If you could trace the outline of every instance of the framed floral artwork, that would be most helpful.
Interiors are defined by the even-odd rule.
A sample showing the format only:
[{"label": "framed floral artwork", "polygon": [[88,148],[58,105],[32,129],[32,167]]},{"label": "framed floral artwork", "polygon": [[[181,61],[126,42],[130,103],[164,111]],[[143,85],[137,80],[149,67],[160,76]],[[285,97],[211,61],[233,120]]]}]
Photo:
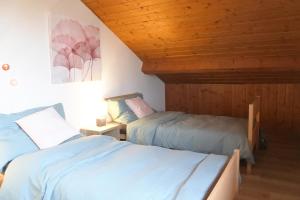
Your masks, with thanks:
[{"label": "framed floral artwork", "polygon": [[77,20],[56,15],[50,15],[49,20],[50,44],[50,57],[51,61],[52,83],[58,83],[79,82],[99,80],[101,79],[101,71],[100,36],[100,28],[93,25],[85,24]]}]

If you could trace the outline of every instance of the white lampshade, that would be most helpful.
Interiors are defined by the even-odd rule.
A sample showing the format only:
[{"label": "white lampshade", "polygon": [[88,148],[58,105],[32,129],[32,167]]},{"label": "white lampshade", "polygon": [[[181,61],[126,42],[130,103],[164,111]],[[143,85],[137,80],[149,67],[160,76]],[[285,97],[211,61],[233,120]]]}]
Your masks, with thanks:
[{"label": "white lampshade", "polygon": [[98,116],[98,117],[102,119],[107,117],[107,111],[108,113],[107,108],[107,102],[105,101],[103,101],[99,103],[98,113],[99,111]]}]

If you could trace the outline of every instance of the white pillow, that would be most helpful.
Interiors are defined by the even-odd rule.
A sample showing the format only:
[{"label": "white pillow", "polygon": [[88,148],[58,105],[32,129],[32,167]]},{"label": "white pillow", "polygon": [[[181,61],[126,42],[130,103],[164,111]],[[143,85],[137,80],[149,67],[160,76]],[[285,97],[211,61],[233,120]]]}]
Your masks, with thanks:
[{"label": "white pillow", "polygon": [[15,122],[28,134],[28,135],[37,145],[41,149],[43,149],[55,146],[74,136],[79,134],[78,130],[75,129],[68,124],[66,122],[52,107],[35,113],[20,119]]},{"label": "white pillow", "polygon": [[135,97],[137,98],[127,99],[125,101],[126,103],[129,107],[136,115],[138,118],[142,118],[151,114],[154,113],[154,112],[150,106],[142,99],[139,97]]}]

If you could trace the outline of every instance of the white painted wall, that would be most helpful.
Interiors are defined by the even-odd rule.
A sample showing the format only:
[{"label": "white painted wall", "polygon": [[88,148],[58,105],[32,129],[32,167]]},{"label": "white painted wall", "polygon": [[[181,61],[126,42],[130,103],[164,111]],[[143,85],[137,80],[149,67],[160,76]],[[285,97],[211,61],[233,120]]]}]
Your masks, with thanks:
[{"label": "white painted wall", "polygon": [[[0,65],[7,63],[11,64],[11,69],[8,73],[0,70],[0,113],[7,113],[42,105],[47,105],[59,102],[64,103],[68,121],[78,128],[82,123],[93,122],[96,114],[95,108],[104,97],[124,94],[138,91],[143,93],[145,98],[151,106],[158,110],[164,110],[164,85],[157,77],[144,75],[141,71],[142,61],[125,45],[82,3],[78,0],[11,0],[7,1],[0,1]],[[76,18],[86,20],[91,23],[100,26],[101,30],[101,42],[102,64],[103,68],[101,81],[80,83],[74,83],[55,85],[51,84],[50,64],[48,30],[48,13],[55,10],[58,12],[66,12],[68,16],[72,16]],[[9,81],[14,78],[18,81],[17,87],[10,86]]]}]

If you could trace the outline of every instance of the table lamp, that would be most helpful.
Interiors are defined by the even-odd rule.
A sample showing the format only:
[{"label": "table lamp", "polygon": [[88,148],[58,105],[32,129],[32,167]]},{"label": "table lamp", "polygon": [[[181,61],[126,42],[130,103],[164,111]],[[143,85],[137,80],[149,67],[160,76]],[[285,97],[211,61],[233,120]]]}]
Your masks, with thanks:
[{"label": "table lamp", "polygon": [[103,126],[107,125],[106,124],[108,114],[107,109],[107,103],[106,101],[102,101],[99,106],[99,112],[98,116],[96,120],[96,125],[100,127]]}]

